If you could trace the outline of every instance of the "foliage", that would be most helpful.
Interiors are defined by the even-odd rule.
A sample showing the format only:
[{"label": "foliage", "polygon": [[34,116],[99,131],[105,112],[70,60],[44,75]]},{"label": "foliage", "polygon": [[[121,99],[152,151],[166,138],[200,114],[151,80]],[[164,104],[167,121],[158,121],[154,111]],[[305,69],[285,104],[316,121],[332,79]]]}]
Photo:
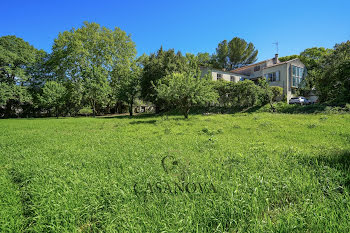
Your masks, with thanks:
[{"label": "foliage", "polygon": [[207,67],[211,67],[212,63],[211,65],[212,59],[209,53],[205,52],[206,53],[199,53],[197,54],[198,64],[200,66]]},{"label": "foliage", "polygon": [[248,43],[243,39],[235,37],[228,42],[225,40],[219,43],[217,48],[215,57],[216,59],[215,68],[223,68],[231,70],[237,68],[254,63],[257,59],[258,52],[252,43]]},{"label": "foliage", "polygon": [[133,106],[137,97],[138,97],[140,91],[141,67],[140,67],[135,63],[134,63],[128,68],[122,68],[116,69],[113,75],[115,93],[117,99],[123,101],[127,103],[129,107],[129,113],[131,117],[133,114]]},{"label": "foliage", "polygon": [[272,101],[276,102],[281,100],[283,96],[283,88],[279,86],[271,86],[272,96]]},{"label": "foliage", "polygon": [[116,68],[127,66],[130,61],[133,60],[136,52],[134,43],[131,39],[125,32],[118,28],[111,30],[94,23],[84,22],[84,26],[78,29],[73,29],[59,34],[58,38],[54,41],[52,57],[52,63],[56,68],[55,72],[59,79],[68,80],[74,83],[81,83],[83,90],[83,100],[92,106],[94,116],[99,108],[106,106],[111,95],[111,89],[109,81],[112,73]]},{"label": "foliage", "polygon": [[0,104],[5,110],[5,116],[9,117],[15,114],[15,111],[24,105],[32,102],[32,97],[28,91],[28,87],[30,79],[29,68],[36,62],[38,55],[44,52],[36,49],[27,42],[22,39],[15,36],[4,36],[0,38]]},{"label": "foliage", "polygon": [[181,110],[187,119],[191,107],[216,102],[218,96],[213,87],[209,77],[205,77],[201,78],[192,74],[177,73],[173,73],[158,81],[157,85],[155,87],[157,94],[158,98],[159,98]]},{"label": "foliage", "polygon": [[174,48],[167,51],[164,51],[162,47],[155,53],[150,55],[144,67],[142,74],[141,85],[141,96],[145,101],[149,101],[155,104],[159,108],[164,107],[164,101],[160,98],[157,97],[157,93],[154,85],[161,79],[170,74],[175,73],[191,73],[195,76],[199,77],[200,71],[198,64],[198,58],[191,54],[187,54],[184,56],[179,52],[175,53]]},{"label": "foliage", "polygon": [[232,97],[234,90],[235,87],[235,83],[226,81],[224,80],[219,80],[214,82],[213,81],[214,88],[217,92],[219,97],[218,98],[218,102],[219,106],[222,106],[227,107],[232,106],[233,102],[232,101]]},{"label": "foliage", "polygon": [[350,41],[348,41],[340,44],[336,44],[333,52],[327,55],[321,60],[321,64],[317,70],[316,87],[318,91],[319,95],[321,101],[326,101],[332,103],[336,103],[340,104],[345,103],[350,103]]},{"label": "foliage", "polygon": [[46,82],[42,90],[43,92],[40,98],[41,105],[45,108],[49,110],[53,108],[57,118],[61,112],[65,102],[64,100],[66,93],[66,89],[62,84],[55,81],[49,81],[47,82]]},{"label": "foliage", "polygon": [[299,55],[290,55],[288,56],[280,57],[277,59],[281,62],[283,62],[291,60],[297,58],[299,58]]},{"label": "foliage", "polygon": [[27,42],[22,39],[15,36],[4,36],[0,38],[0,82],[4,82],[10,84],[23,83],[27,81],[28,77],[26,71],[27,67],[34,63],[36,59],[37,50]]},{"label": "foliage", "polygon": [[79,110],[79,114],[86,116],[91,115],[93,114],[92,109],[89,107],[85,107]]},{"label": "foliage", "polygon": [[265,98],[261,95],[263,90],[260,86],[256,85],[253,81],[249,80],[245,80],[240,82],[236,83],[231,96],[232,98],[232,102],[233,102],[235,106],[242,108],[251,107],[262,104],[261,103],[263,97],[263,99]]}]

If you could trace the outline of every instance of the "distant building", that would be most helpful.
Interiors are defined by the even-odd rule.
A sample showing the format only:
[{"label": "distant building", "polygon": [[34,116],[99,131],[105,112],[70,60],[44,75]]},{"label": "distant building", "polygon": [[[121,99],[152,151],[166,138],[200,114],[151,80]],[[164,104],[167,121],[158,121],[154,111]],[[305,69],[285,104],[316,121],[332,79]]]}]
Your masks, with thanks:
[{"label": "distant building", "polygon": [[250,65],[242,67],[229,71],[223,71],[215,69],[202,68],[202,73],[206,73],[210,71],[212,74],[213,80],[217,80],[222,79],[228,81],[238,82],[247,79],[254,81],[256,81],[260,78],[264,77],[268,81],[271,86],[279,86],[283,88],[283,92],[286,96],[288,102],[290,98],[295,96],[297,90],[306,73],[305,65],[298,58],[283,62],[278,61],[278,54],[276,54],[274,58],[270,59]]}]

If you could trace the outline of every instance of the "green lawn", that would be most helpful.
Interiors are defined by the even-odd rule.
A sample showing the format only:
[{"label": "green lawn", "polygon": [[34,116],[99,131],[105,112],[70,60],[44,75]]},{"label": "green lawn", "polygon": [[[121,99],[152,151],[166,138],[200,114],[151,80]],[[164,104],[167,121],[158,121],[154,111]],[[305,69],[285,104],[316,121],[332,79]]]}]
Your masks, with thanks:
[{"label": "green lawn", "polygon": [[271,231],[350,232],[350,115],[301,115],[256,113],[230,115],[190,116],[190,120],[184,120],[182,116],[156,117],[138,117],[131,119],[127,117],[106,118],[18,119],[0,120],[0,232],[178,232],[266,232]]}]

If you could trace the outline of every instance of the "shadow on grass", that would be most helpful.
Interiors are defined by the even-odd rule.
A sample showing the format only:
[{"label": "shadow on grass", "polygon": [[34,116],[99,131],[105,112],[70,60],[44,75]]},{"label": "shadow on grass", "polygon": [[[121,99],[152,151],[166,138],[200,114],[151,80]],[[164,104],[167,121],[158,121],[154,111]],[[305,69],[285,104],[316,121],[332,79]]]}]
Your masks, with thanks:
[{"label": "shadow on grass", "polygon": [[325,166],[338,170],[342,175],[342,176],[339,181],[340,185],[336,191],[343,193],[344,189],[347,189],[350,193],[350,150],[341,150],[339,151],[335,151],[325,155],[321,155],[314,157],[305,158],[305,157],[301,159],[301,162],[307,165],[320,172],[319,174],[322,175],[323,170]]},{"label": "shadow on grass", "polygon": [[17,170],[13,168],[12,168],[8,170],[8,174],[10,175],[12,181],[15,185],[17,187],[22,207],[22,213],[23,217],[27,220],[25,227],[26,228],[31,227],[29,226],[35,224],[35,213],[33,209],[33,204],[32,199],[33,201],[32,195],[29,191],[28,187],[30,182],[30,177],[26,177],[25,175],[21,173]]},{"label": "shadow on grass", "polygon": [[277,112],[284,113],[289,113],[293,114],[298,113],[304,113],[308,114],[325,112],[327,106],[322,104],[303,105],[297,105],[293,104],[295,105],[282,105],[284,106],[280,108],[276,107]]},{"label": "shadow on grass", "polygon": [[146,113],[148,114],[140,114],[132,116],[128,115],[118,115],[108,116],[104,116],[96,117],[96,119],[145,119],[153,117],[156,117],[160,115],[154,114],[150,114]]},{"label": "shadow on grass", "polygon": [[158,121],[154,120],[144,120],[142,121],[133,121],[128,124],[154,124]]}]

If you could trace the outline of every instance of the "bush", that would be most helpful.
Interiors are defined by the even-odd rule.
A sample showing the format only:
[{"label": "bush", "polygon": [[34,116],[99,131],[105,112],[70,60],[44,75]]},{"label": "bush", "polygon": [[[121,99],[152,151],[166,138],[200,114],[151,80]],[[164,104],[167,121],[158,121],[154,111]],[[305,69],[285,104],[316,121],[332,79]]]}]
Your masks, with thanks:
[{"label": "bush", "polygon": [[92,115],[93,112],[91,108],[89,107],[84,107],[83,109],[79,110],[79,115],[83,115],[88,116]]},{"label": "bush", "polygon": [[277,101],[281,101],[283,98],[283,88],[278,86],[271,86],[272,96],[272,101],[277,102]]}]

